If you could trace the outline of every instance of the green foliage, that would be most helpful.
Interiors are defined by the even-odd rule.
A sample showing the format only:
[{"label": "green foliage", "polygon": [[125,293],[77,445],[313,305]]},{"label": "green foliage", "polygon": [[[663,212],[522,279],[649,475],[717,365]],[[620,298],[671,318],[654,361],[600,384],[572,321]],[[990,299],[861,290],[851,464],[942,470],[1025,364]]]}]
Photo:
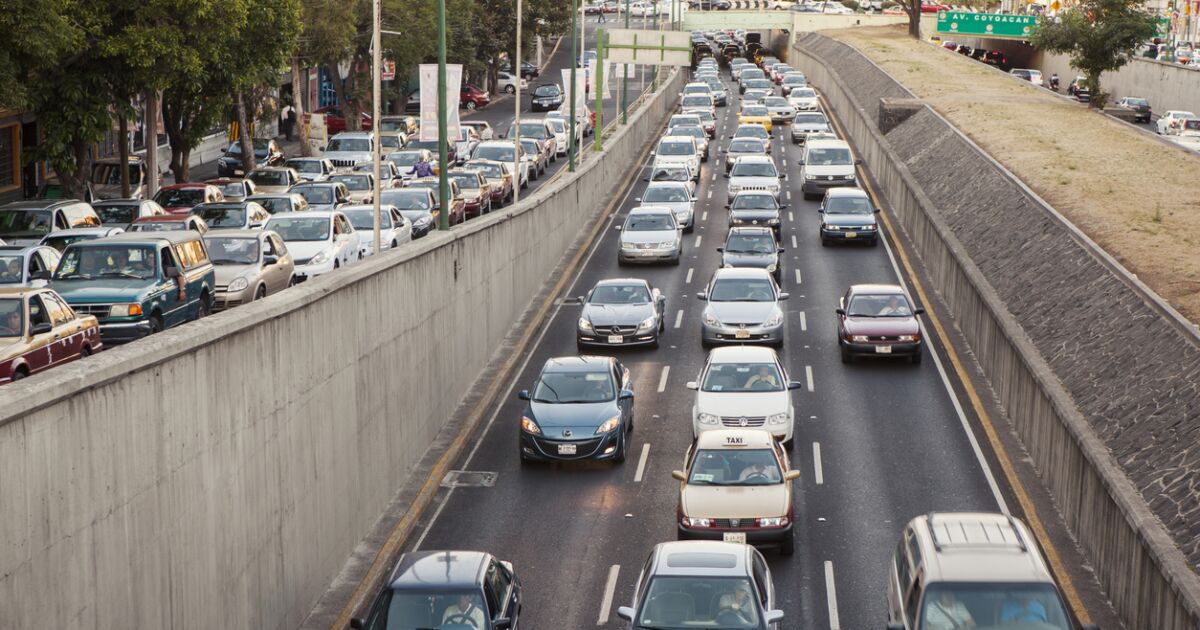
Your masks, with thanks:
[{"label": "green foliage", "polygon": [[1073,5],[1055,19],[1042,18],[1030,42],[1035,48],[1068,55],[1072,66],[1084,74],[1092,93],[1091,102],[1093,106],[1102,106],[1105,99],[1100,87],[1100,77],[1102,73],[1116,70],[1130,61],[1138,44],[1155,36],[1155,16],[1145,8],[1141,0],[1085,0],[1077,5]]}]

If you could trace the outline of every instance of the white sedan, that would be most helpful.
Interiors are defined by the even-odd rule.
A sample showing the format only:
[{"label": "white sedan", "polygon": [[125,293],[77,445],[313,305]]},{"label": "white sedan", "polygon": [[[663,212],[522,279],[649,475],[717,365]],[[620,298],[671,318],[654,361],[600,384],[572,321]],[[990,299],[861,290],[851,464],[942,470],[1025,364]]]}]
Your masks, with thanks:
[{"label": "white sedan", "polygon": [[705,431],[723,428],[756,428],[768,431],[790,451],[794,445],[794,411],[790,391],[801,387],[801,383],[787,380],[787,375],[775,351],[770,348],[751,346],[727,346],[712,349],[697,381],[687,383],[685,387],[697,391],[692,413],[694,437]]},{"label": "white sedan", "polygon": [[264,229],[275,231],[283,238],[294,259],[294,274],[298,282],[350,265],[361,258],[358,235],[345,215],[340,211],[307,211],[278,214],[270,219]]},{"label": "white sedan", "polygon": [[1196,118],[1196,114],[1188,111],[1172,110],[1167,112],[1158,119],[1156,123],[1156,129],[1158,134],[1174,134],[1178,132],[1183,120],[1190,118]]},{"label": "white sedan", "polygon": [[[381,251],[387,251],[412,240],[412,224],[404,218],[396,207],[389,205],[380,205],[380,235]],[[374,205],[357,205],[344,207],[339,210],[346,215],[354,229],[359,241],[359,250],[366,256],[373,255],[374,229]]]}]

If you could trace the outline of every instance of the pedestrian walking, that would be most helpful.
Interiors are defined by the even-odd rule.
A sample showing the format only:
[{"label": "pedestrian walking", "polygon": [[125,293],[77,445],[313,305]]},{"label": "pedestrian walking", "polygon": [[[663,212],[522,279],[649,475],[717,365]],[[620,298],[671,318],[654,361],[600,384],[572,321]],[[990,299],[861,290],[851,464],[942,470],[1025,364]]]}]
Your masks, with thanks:
[{"label": "pedestrian walking", "polygon": [[605,12],[605,8],[603,4],[599,5],[598,23],[606,23],[607,20]]},{"label": "pedestrian walking", "polygon": [[290,141],[293,139],[293,131],[295,120],[295,111],[290,102],[286,102],[284,106],[280,111],[280,127],[287,140]]}]

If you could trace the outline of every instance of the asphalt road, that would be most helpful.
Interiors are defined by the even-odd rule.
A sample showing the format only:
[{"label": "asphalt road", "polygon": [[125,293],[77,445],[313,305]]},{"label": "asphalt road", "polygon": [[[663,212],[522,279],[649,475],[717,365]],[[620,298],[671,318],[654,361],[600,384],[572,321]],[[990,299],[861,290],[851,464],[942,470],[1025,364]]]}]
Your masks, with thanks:
[{"label": "asphalt road", "polygon": [[[736,100],[719,111],[718,143],[701,176],[696,231],[685,238],[685,258],[680,266],[617,267],[615,231],[608,226],[566,295],[582,295],[599,279],[629,276],[644,277],[667,295],[668,328],[659,350],[628,350],[617,354],[634,376],[636,425],[628,461],[622,465],[573,464],[521,467],[516,449],[521,404],[514,391],[530,387],[546,358],[575,354],[574,329],[580,307],[559,305],[525,361],[507,396],[457,469],[498,473],[494,487],[443,489],[409,549],[481,549],[513,562],[524,585],[523,625],[532,628],[620,627],[614,609],[629,602],[637,575],[654,543],[674,539],[678,484],[669,473],[680,467],[691,438],[690,409],[694,394],[683,385],[697,376],[707,352],[700,347],[700,302],[694,296],[720,263],[717,248],[726,236],[725,183],[716,150],[736,125]],[[796,556],[767,555],[789,628],[870,628],[884,625],[886,569],[903,523],[931,510],[998,510],[998,502],[937,363],[863,362],[843,366],[838,354],[834,308],[848,284],[897,281],[897,271],[886,247],[821,247],[816,233],[817,203],[802,200],[795,161],[800,153],[783,126],[776,131],[775,157],[788,174],[782,245],[786,248],[782,286],[789,292],[786,346],[781,352],[790,378],[807,384],[793,395],[797,410],[797,441],[792,463],[804,476],[794,487],[797,504]],[[645,186],[640,178],[612,220],[621,221]],[[616,588],[610,608],[603,608],[609,584]]]}]

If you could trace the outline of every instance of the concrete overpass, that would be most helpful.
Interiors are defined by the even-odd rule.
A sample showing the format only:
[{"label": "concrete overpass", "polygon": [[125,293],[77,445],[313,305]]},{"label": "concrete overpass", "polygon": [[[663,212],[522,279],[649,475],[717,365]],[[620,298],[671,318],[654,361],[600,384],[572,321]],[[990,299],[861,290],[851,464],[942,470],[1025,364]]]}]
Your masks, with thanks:
[{"label": "concrete overpass", "polygon": [[[684,30],[744,29],[763,33],[763,41],[780,59],[787,60],[798,33],[865,26],[877,26],[906,23],[907,17],[903,15],[865,14],[822,14],[800,13],[788,10],[746,10],[708,11],[691,10],[684,12],[683,25]],[[927,20],[923,19],[923,29]]]}]

